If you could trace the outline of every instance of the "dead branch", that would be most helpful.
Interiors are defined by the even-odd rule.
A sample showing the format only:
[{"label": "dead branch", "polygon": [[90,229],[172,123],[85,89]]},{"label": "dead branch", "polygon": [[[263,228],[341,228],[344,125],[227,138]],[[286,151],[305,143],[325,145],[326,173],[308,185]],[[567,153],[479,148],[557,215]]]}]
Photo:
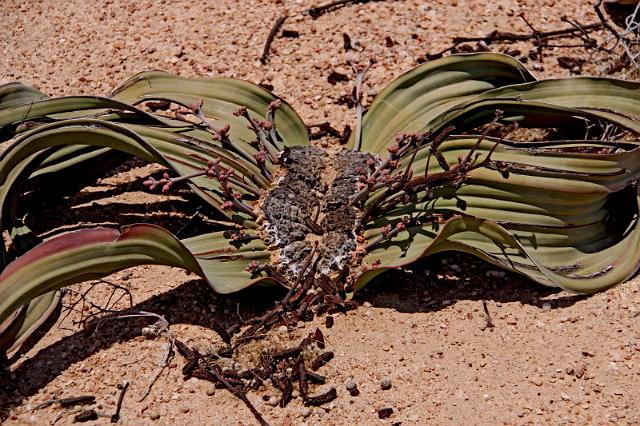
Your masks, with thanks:
[{"label": "dead branch", "polygon": [[145,390],[141,396],[138,400],[139,403],[146,398],[149,394],[153,386],[166,367],[168,366],[173,354],[174,338],[171,334],[171,337],[168,337],[169,341],[165,345],[165,351],[162,359],[158,365]]},{"label": "dead branch", "polygon": [[598,0],[594,7],[596,13],[599,19],[601,24],[605,29],[611,33],[616,40],[620,40],[623,38],[619,32],[610,24],[608,20],[604,15],[601,8],[603,0]]},{"label": "dead branch", "polygon": [[[540,54],[543,48],[548,47],[595,47],[595,42],[593,39],[586,37],[587,34],[596,30],[603,28],[603,22],[598,22],[582,25],[575,21],[563,20],[572,26],[566,29],[547,31],[540,31],[534,28],[524,15],[519,15],[531,30],[531,33],[518,33],[506,32],[495,30],[484,36],[457,36],[452,39],[452,45],[434,54],[429,54],[425,55],[427,60],[433,60],[441,57],[446,53],[451,52],[455,52],[460,44],[473,42],[490,44],[494,42],[503,42],[532,41]],[[584,45],[550,45],[548,41],[567,37],[580,37],[583,41]]]},{"label": "dead branch", "polygon": [[186,359],[186,364],[183,369],[184,375],[190,375],[194,373],[192,376],[205,379],[222,384],[226,388],[235,396],[243,402],[262,426],[268,426],[269,424],[247,397],[245,391],[240,387],[233,384],[239,381],[239,377],[234,378],[230,381],[225,375],[220,366],[216,364],[208,364],[200,368],[201,371],[195,371],[203,357],[195,349],[191,349],[182,342],[176,339],[175,342],[177,350]]},{"label": "dead branch", "polygon": [[116,407],[116,411],[115,412],[111,417],[110,419],[111,423],[116,423],[118,422],[120,418],[120,414],[124,397],[128,388],[130,384],[129,381],[124,381],[120,387],[119,385],[120,391],[120,392]]},{"label": "dead branch", "polygon": [[362,122],[364,113],[364,107],[362,102],[363,98],[362,86],[363,86],[365,76],[368,71],[375,63],[375,59],[370,59],[368,63],[361,71],[355,62],[349,62],[349,64],[352,68],[355,74],[356,78],[355,84],[352,95],[357,115],[356,122],[354,150],[359,152],[361,145]]},{"label": "dead branch", "polygon": [[141,333],[145,338],[154,338],[164,334],[169,342],[165,346],[166,349],[162,358],[150,380],[145,390],[138,401],[142,401],[147,397],[156,381],[168,365],[173,355],[173,348],[175,344],[175,337],[171,332],[169,328],[169,323],[164,316],[152,312],[142,311],[138,311],[130,314],[120,315],[116,315],[99,319],[95,322],[96,326],[93,335],[97,333],[102,322],[109,320],[132,318],[157,318],[156,322],[148,326],[142,328]]},{"label": "dead branch", "polygon": [[569,36],[573,36],[584,31],[589,32],[597,30],[603,27],[602,23],[598,22],[581,26],[581,28],[572,27],[567,29],[548,31],[533,31],[530,33],[522,34],[506,32],[502,32],[497,30],[493,31],[485,36],[466,37],[462,36],[454,37],[452,41],[455,44],[460,44],[466,42],[476,42],[483,41],[487,43],[498,41],[526,41],[535,40],[539,38],[545,39],[552,38],[559,38]]},{"label": "dead branch", "polygon": [[[629,15],[625,19],[626,28],[622,31],[617,31],[605,16],[601,8],[603,0],[599,0],[594,7],[595,11],[603,26],[612,36],[615,42],[612,48],[607,51],[613,51],[616,47],[621,46],[623,50],[623,57],[637,69],[640,68],[638,61],[640,55],[637,51],[640,42],[638,35],[640,28],[640,22],[638,22],[638,16],[640,12],[640,2],[636,5],[634,11]],[[612,72],[617,68],[622,68],[627,65],[624,60],[615,65],[614,64],[613,69],[608,70],[608,73]]]},{"label": "dead branch", "polygon": [[482,301],[483,306],[485,325],[480,329],[484,330],[488,328],[493,328],[494,326],[492,319],[489,313],[487,304],[486,299]]},{"label": "dead branch", "polygon": [[335,0],[324,4],[312,7],[308,9],[306,13],[313,18],[317,18],[325,13],[332,11],[350,4],[366,3],[374,0]]},{"label": "dead branch", "polygon": [[261,54],[260,61],[262,64],[266,64],[268,61],[271,45],[275,37],[280,30],[283,24],[287,18],[287,14],[285,14],[278,17],[274,23],[266,39],[262,55]]},{"label": "dead branch", "polygon": [[[327,3],[312,7],[307,10],[302,12],[302,15],[308,15],[315,19],[326,13],[340,8],[350,4],[356,4],[367,3],[371,1],[382,1],[380,0],[335,0]],[[260,61],[263,65],[268,63],[271,45],[288,16],[286,13],[277,18],[274,22],[265,42],[262,54],[260,57]],[[283,36],[295,38],[299,37],[299,33],[292,31],[284,31]],[[345,48],[348,45],[345,39]]]},{"label": "dead branch", "polygon": [[[93,319],[120,312],[121,310],[115,308],[122,299],[127,298],[129,307],[133,306],[133,297],[130,291],[126,288],[120,285],[104,280],[98,280],[90,285],[88,289],[82,292],[72,288],[65,289],[66,292],[77,297],[69,306],[65,306],[66,314],[62,317],[61,322],[63,322],[76,308],[81,302],[82,306],[79,310],[81,317],[79,321],[73,321],[74,325],[80,324],[84,325],[92,321]],[[89,295],[99,284],[105,284],[111,287],[112,291],[106,303],[101,305],[93,301]],[[87,306],[95,311],[85,316],[85,309]],[[112,300],[119,290],[123,293],[114,300]]]}]

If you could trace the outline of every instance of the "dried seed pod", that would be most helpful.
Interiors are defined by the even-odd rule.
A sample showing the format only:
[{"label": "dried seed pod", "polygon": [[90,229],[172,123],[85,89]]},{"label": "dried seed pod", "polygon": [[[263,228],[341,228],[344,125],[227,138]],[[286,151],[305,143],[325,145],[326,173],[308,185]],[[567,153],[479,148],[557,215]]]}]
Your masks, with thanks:
[{"label": "dried seed pod", "polygon": [[60,399],[58,402],[60,407],[64,408],[71,407],[77,405],[93,404],[95,401],[95,396],[89,395],[84,396],[75,397]]},{"label": "dried seed pod", "polygon": [[332,401],[337,398],[337,392],[335,388],[331,388],[331,389],[324,393],[319,395],[307,397],[304,403],[308,406],[319,406],[327,403]]},{"label": "dried seed pod", "polygon": [[316,328],[315,332],[313,334],[313,339],[316,343],[317,345],[320,349],[324,349],[325,347],[325,343],[324,336],[320,329]]},{"label": "dried seed pod", "polygon": [[303,398],[306,398],[308,394],[308,387],[307,372],[305,367],[303,358],[301,357],[298,359],[297,370],[299,385],[300,394],[301,394]]},{"label": "dried seed pod", "polygon": [[334,324],[334,317],[330,315],[327,315],[325,319],[325,327],[328,329],[332,328]]},{"label": "dried seed pod", "polygon": [[311,368],[314,372],[323,366],[332,359],[334,358],[334,354],[332,351],[328,351],[321,354],[314,359],[311,364]]},{"label": "dried seed pod", "polygon": [[96,420],[98,419],[98,415],[96,411],[93,409],[88,409],[90,410],[86,410],[79,413],[74,416],[74,421],[77,422],[84,422]]}]

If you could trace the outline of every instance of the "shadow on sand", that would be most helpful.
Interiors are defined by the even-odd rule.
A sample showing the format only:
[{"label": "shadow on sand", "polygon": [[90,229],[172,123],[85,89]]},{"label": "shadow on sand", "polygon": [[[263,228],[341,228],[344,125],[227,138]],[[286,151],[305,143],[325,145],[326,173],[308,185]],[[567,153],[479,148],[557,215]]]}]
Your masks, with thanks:
[{"label": "shadow on sand", "polygon": [[[508,273],[502,278],[487,278],[487,271],[496,271],[493,266],[466,255],[448,253],[431,257],[408,269],[391,271],[381,275],[354,297],[359,304],[368,302],[375,306],[410,313],[426,313],[439,310],[451,302],[462,300],[492,300],[498,302],[519,302],[540,307],[542,298],[559,293],[559,289],[541,286],[517,275]],[[71,366],[116,343],[130,340],[141,335],[141,328],[153,322],[151,318],[129,319],[125,323],[117,320],[102,322],[98,337],[89,330],[77,332],[54,343],[21,362],[12,373],[11,388],[4,396],[0,391],[0,419],[6,419],[12,407],[20,405],[26,398],[33,395]],[[237,306],[241,317],[246,318],[263,313],[285,294],[283,289],[272,287],[255,287],[233,295],[223,296],[214,294],[202,280],[191,280],[172,290],[153,297],[122,312],[147,311],[165,316],[170,324],[193,324],[213,330],[225,329],[239,322],[240,318],[235,311]],[[570,306],[585,297],[578,295],[560,295],[551,299],[552,309]],[[215,314],[208,309],[193,308],[215,306]],[[458,270],[462,271],[452,276],[452,269]]]}]

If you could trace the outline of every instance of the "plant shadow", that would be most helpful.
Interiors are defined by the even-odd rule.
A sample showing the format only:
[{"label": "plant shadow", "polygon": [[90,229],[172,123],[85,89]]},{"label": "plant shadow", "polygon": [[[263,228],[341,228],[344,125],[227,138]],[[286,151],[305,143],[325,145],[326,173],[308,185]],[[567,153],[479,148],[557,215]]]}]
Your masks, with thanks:
[{"label": "plant shadow", "polygon": [[[114,185],[95,184],[96,191],[76,193],[71,196],[55,200],[40,199],[36,200],[27,200],[26,211],[30,211],[25,224],[38,235],[44,239],[63,232],[99,226],[116,228],[137,223],[150,223],[164,227],[181,238],[185,238],[222,229],[211,221],[226,219],[185,187],[180,187],[171,193],[172,198],[168,198],[162,194],[141,192],[143,188],[142,182],[147,178],[143,177]],[[112,200],[113,197],[137,192],[141,194],[125,202]]]},{"label": "plant shadow", "polygon": [[[549,302],[553,308],[564,308],[582,300],[585,296],[562,294],[559,289],[541,286],[519,275],[499,270],[494,266],[468,255],[456,253],[444,253],[429,257],[409,267],[383,273],[354,296],[359,304],[368,302],[378,307],[409,313],[425,313],[438,311],[458,300],[493,300],[497,302],[518,302],[541,307],[545,297],[554,296]],[[77,193],[60,201],[39,200],[44,204],[32,220],[35,231],[40,234],[52,232],[61,227],[69,230],[76,226],[84,228],[89,222],[113,226],[141,222],[152,222],[165,227],[183,237],[217,230],[208,219],[221,217],[207,207],[200,208],[202,201],[184,189],[177,193],[183,200],[159,200],[130,203],[113,202],[108,205],[97,204],[102,199],[140,190],[143,178],[137,178],[132,181],[108,186],[102,191]],[[99,333],[88,330],[80,330],[40,350],[28,358],[22,359],[7,378],[0,377],[0,421],[6,419],[12,408],[20,405],[24,400],[38,392],[68,368],[117,343],[131,340],[141,336],[143,327],[154,322],[153,318],[129,318],[125,320],[102,321]],[[141,311],[151,312],[164,316],[170,324],[190,324],[216,331],[225,330],[247,318],[264,313],[285,295],[284,289],[277,287],[253,287],[233,295],[217,295],[201,280],[191,280],[169,291],[152,297],[120,313],[120,315]],[[180,211],[184,214],[178,218],[176,211]]]},{"label": "plant shadow", "polygon": [[[380,276],[355,295],[355,300],[360,304],[368,302],[377,307],[394,309],[400,312],[421,313],[438,311],[459,300],[493,300],[497,302],[518,302],[541,307],[545,297],[554,296],[549,302],[556,309],[570,306],[587,296],[563,294],[560,289],[542,286],[518,275],[498,270],[492,265],[467,255],[455,253],[445,253],[432,256],[406,269],[391,271]],[[188,324],[200,326],[214,331],[225,330],[247,318],[264,313],[284,296],[284,288],[256,286],[233,295],[217,295],[201,280],[191,280],[170,291],[152,297],[120,313],[120,315],[141,311],[151,312],[164,316],[170,324]],[[18,406],[27,398],[35,394],[69,367],[118,342],[128,341],[141,336],[141,328],[154,322],[153,318],[128,318],[124,324],[122,320],[103,321],[100,325],[100,332],[94,334],[92,330],[81,330],[42,349],[31,357],[22,361],[12,373],[14,388],[6,398],[0,398],[0,419],[6,418],[12,407]]]},{"label": "plant shadow", "polygon": [[[549,303],[552,309],[568,307],[588,296],[566,293],[558,288],[541,285],[523,276],[502,269],[469,255],[463,253],[447,252],[431,256],[403,269],[393,270],[381,274],[354,296],[360,304],[368,302],[377,307],[388,308],[408,313],[437,311],[459,300],[469,300],[474,301],[491,300],[504,303],[515,302],[542,307],[543,303]],[[552,296],[548,301],[543,299]]]},{"label": "plant shadow", "polygon": [[[6,419],[12,408],[18,406],[27,398],[35,394],[71,366],[119,342],[126,342],[142,335],[142,328],[155,322],[157,318],[141,317],[142,318],[110,319],[100,321],[98,333],[92,325],[84,330],[80,330],[40,350],[28,358],[22,360],[4,381],[0,376],[0,421]],[[216,295],[203,280],[198,279],[189,281],[170,291],[154,296],[115,315],[120,316],[142,311],[150,312],[164,316],[170,325],[187,324],[199,326],[218,332],[238,323],[244,318],[262,314],[272,307],[275,302],[283,297],[285,293],[283,288],[257,286],[233,295]]]}]

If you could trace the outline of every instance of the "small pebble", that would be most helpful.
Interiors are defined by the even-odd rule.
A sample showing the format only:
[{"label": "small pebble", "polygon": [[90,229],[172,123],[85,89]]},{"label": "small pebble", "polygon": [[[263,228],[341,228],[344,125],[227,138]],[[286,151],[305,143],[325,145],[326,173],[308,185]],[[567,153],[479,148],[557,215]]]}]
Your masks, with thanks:
[{"label": "small pebble", "polygon": [[538,377],[534,377],[529,379],[530,383],[534,384],[534,385],[539,387],[542,386],[543,382],[543,380],[542,379]]},{"label": "small pebble", "polygon": [[206,395],[211,396],[215,395],[216,390],[215,387],[216,386],[210,385],[212,386],[208,386],[205,392],[206,392]]},{"label": "small pebble", "polygon": [[390,417],[393,413],[393,409],[389,407],[385,408],[383,408],[378,410],[377,412],[380,419],[385,419]]},{"label": "small pebble", "polygon": [[310,408],[306,407],[301,410],[301,415],[304,417],[308,417],[311,413],[312,412]]},{"label": "small pebble", "polygon": [[504,278],[506,275],[507,274],[503,271],[490,270],[486,272],[486,276],[489,278]]},{"label": "small pebble", "polygon": [[154,411],[149,413],[149,418],[152,420],[157,420],[161,417],[160,414],[160,413]]},{"label": "small pebble", "polygon": [[544,302],[542,306],[542,310],[545,311],[549,311],[551,308],[551,304],[548,302]]},{"label": "small pebble", "polygon": [[279,327],[278,330],[279,333],[284,334],[288,333],[288,329],[287,326],[283,325]]},{"label": "small pebble", "polygon": [[359,390],[355,381],[351,381],[346,384],[346,388],[349,392],[351,396],[357,396],[360,394]]},{"label": "small pebble", "polygon": [[392,386],[391,380],[387,379],[383,379],[380,383],[380,387],[384,390],[387,390],[391,388]]},{"label": "small pebble", "polygon": [[361,305],[366,308],[370,308],[372,306],[370,302],[365,302]]},{"label": "small pebble", "polygon": [[272,396],[267,402],[269,406],[274,406],[274,407],[278,405],[278,398],[274,396]]}]

